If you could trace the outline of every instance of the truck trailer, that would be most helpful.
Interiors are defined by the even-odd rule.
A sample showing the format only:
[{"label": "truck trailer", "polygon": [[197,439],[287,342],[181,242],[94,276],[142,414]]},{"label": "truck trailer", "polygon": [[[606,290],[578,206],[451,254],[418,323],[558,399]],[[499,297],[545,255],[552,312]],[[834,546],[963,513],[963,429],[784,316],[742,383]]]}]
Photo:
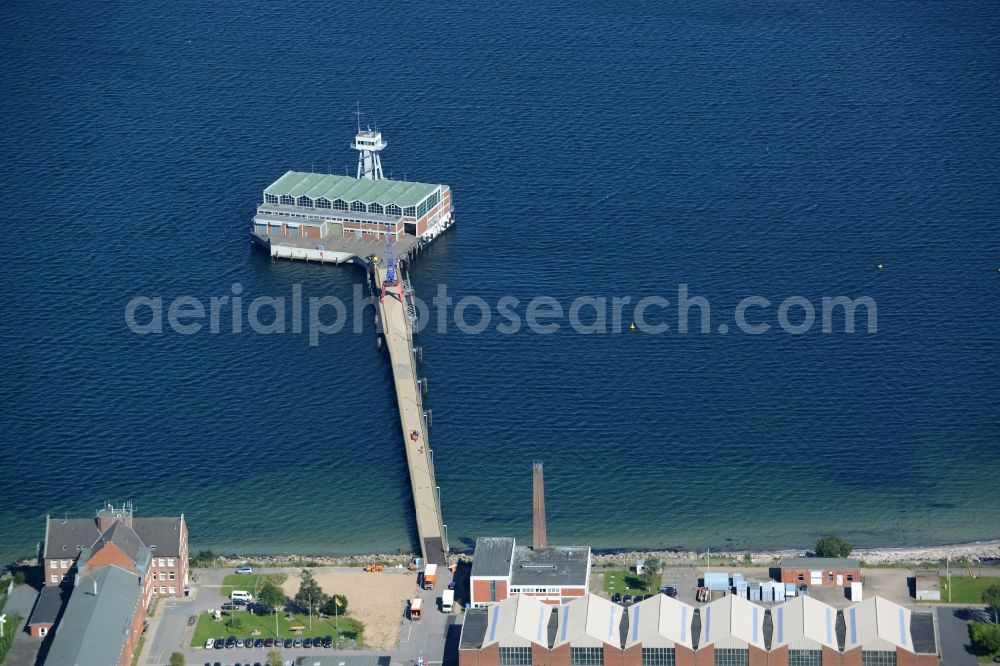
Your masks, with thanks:
[{"label": "truck trailer", "polygon": [[427,564],[423,574],[423,588],[427,590],[432,590],[436,583],[438,565],[431,563],[432,564]]}]

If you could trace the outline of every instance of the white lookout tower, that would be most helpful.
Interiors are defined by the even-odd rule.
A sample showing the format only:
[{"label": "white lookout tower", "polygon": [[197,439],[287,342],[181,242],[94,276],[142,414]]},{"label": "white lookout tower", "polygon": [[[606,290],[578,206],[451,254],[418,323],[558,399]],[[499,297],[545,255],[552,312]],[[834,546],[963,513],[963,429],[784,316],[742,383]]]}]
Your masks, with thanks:
[{"label": "white lookout tower", "polygon": [[380,180],[384,178],[379,156],[379,151],[387,147],[387,143],[382,138],[381,131],[373,130],[369,127],[362,132],[360,120],[362,114],[358,108],[358,132],[351,147],[359,152],[357,175],[358,179]]}]

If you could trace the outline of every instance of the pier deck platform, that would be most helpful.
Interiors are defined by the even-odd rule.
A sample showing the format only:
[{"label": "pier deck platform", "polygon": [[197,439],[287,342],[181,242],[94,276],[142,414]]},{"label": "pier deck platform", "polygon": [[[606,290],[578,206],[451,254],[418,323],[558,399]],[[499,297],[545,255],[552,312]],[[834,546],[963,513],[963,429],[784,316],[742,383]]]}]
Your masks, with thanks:
[{"label": "pier deck platform", "polygon": [[[378,304],[378,310],[390,359],[415,508],[417,525],[423,556],[427,563],[446,564],[447,537],[443,523],[433,465],[433,458],[428,439],[412,341],[412,330],[404,297],[397,291],[389,290],[383,302]],[[380,290],[386,277],[386,268],[381,263],[374,271],[375,286]],[[416,439],[410,438],[415,431]]]}]

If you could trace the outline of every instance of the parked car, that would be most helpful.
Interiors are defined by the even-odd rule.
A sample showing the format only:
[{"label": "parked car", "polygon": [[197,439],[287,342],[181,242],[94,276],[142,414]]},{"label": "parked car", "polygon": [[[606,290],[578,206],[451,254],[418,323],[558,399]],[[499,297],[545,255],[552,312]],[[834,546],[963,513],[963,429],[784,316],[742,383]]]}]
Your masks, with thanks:
[{"label": "parked car", "polygon": [[214,646],[214,642],[215,642],[213,638],[210,638],[206,640],[205,649],[212,649]]},{"label": "parked car", "polygon": [[327,635],[323,640],[323,647],[326,648],[331,648],[333,644],[333,636],[331,635]]},{"label": "parked car", "polygon": [[678,593],[676,586],[664,586],[660,588],[660,592],[665,595],[672,597],[676,597]]},{"label": "parked car", "polygon": [[617,603],[621,603],[622,601],[622,597],[621,593],[614,593],[612,597],[612,602]]},{"label": "parked car", "polygon": [[224,639],[220,638],[214,641],[214,649],[223,649],[225,643]]},{"label": "parked car", "polygon": [[312,646],[312,638],[305,638],[303,641],[303,647],[306,648],[311,648]]},{"label": "parked car", "polygon": [[623,606],[624,605],[631,605],[633,602],[633,596],[630,594],[626,594],[622,599]]},{"label": "parked car", "polygon": [[237,574],[253,574],[253,569],[249,566],[243,566],[236,569],[235,572]]},{"label": "parked car", "polygon": [[236,647],[239,648],[243,648],[245,644],[243,638],[238,638],[236,641]]},{"label": "parked car", "polygon": [[230,637],[226,640],[225,647],[225,648],[229,649],[237,647],[236,646],[236,638],[234,637]]},{"label": "parked car", "polygon": [[264,639],[258,638],[254,641],[254,647],[257,648],[262,648],[264,645]]},{"label": "parked car", "polygon": [[264,641],[264,646],[265,648],[269,648],[273,646],[275,641],[271,638],[266,638]]},{"label": "parked car", "polygon": [[294,648],[298,648],[302,647],[303,643],[302,639],[300,638],[295,638],[293,644]]},{"label": "parked car", "polygon": [[292,648],[293,644],[293,639],[289,638],[288,638],[284,640],[283,648],[288,649]]},{"label": "parked car", "polygon": [[453,580],[449,582],[447,589],[451,590],[455,590],[457,585],[456,581],[454,580]]}]

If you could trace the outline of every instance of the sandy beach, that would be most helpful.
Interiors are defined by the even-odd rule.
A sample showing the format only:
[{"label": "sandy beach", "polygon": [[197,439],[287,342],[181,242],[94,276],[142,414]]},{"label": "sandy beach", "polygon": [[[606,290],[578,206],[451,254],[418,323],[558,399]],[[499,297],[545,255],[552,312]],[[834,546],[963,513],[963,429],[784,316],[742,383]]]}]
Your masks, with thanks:
[{"label": "sandy beach", "polygon": [[[359,620],[365,625],[364,640],[367,647],[386,649],[395,647],[408,598],[413,597],[417,582],[416,573],[405,570],[389,570],[376,574],[361,571],[339,572],[315,571],[315,578],[325,593],[346,595],[350,603],[349,616]],[[300,574],[290,574],[282,587],[288,596],[293,597],[300,587]]]}]

